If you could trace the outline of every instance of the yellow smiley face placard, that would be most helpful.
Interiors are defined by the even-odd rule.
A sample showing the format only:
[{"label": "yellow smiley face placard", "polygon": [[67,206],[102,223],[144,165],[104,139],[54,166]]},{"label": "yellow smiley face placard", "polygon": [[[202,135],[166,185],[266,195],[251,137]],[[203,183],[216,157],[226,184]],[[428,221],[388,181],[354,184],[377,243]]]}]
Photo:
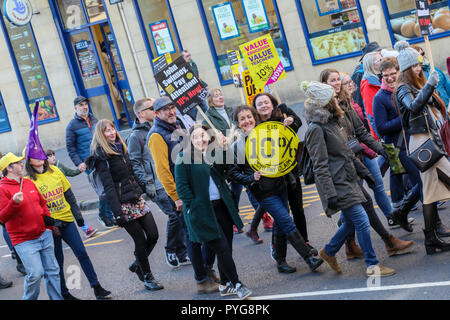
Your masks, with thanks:
[{"label": "yellow smiley face placard", "polygon": [[280,177],[289,173],[297,164],[296,156],[298,151],[299,139],[296,133],[289,127],[284,127],[282,123],[273,121],[268,121],[259,125],[252,130],[248,138],[246,145],[246,158],[249,164],[254,171],[260,171],[264,177]]}]

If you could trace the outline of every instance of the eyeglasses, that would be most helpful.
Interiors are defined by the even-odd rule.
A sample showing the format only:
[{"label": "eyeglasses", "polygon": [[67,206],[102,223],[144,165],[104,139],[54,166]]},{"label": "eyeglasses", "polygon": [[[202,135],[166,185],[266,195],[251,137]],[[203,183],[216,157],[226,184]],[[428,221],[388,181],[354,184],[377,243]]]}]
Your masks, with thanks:
[{"label": "eyeglasses", "polygon": [[48,156],[46,157],[55,156],[55,153],[54,153],[45,154]]},{"label": "eyeglasses", "polygon": [[397,75],[396,71],[395,73],[387,74],[383,74],[382,77],[386,79],[393,77]]}]

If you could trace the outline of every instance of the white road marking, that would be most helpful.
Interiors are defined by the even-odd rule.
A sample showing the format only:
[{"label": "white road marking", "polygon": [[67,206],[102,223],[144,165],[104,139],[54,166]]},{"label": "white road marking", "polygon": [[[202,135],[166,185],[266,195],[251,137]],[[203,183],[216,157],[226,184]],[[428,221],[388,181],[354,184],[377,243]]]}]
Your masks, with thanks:
[{"label": "white road marking", "polygon": [[251,300],[260,300],[281,299],[294,298],[307,297],[327,295],[344,294],[351,293],[368,292],[381,291],[396,290],[409,289],[431,287],[435,287],[450,286],[450,281],[444,281],[440,282],[436,282],[418,283],[399,285],[395,285],[374,287],[354,288],[350,289],[328,290],[320,291],[315,291],[299,293],[283,294],[278,295],[258,296],[248,298]]}]

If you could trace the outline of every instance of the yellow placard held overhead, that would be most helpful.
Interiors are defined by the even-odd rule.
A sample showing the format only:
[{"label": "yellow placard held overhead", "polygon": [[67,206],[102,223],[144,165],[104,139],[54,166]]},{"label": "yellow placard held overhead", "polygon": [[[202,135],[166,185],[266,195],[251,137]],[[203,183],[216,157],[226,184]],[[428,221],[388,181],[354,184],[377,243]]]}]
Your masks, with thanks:
[{"label": "yellow placard held overhead", "polygon": [[298,151],[299,139],[296,133],[289,127],[284,127],[281,122],[268,121],[259,125],[250,132],[246,145],[246,158],[251,168],[255,171],[260,171],[264,177],[278,177],[283,176],[290,172],[297,164],[297,158],[296,156]]},{"label": "yellow placard held overhead", "polygon": [[249,70],[247,70],[242,73],[244,91],[247,104],[247,105],[251,106],[253,101],[253,98],[259,93],[264,92],[264,89],[257,89],[250,74]]},{"label": "yellow placard held overhead", "polygon": [[286,73],[280,59],[270,34],[266,35],[250,41],[240,46],[241,52],[255,84],[256,88],[262,89],[267,85],[274,83],[286,77]]}]

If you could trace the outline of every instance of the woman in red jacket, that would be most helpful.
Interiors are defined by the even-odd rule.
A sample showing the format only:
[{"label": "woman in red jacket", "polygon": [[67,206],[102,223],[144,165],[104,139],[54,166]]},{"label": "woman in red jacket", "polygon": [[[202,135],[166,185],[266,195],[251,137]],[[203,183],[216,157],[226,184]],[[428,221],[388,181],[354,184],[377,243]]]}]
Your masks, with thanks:
[{"label": "woman in red jacket", "polygon": [[23,178],[23,159],[9,153],[0,159],[0,168],[3,172],[4,177],[0,182],[0,223],[5,224],[13,245],[21,259],[27,272],[24,283],[24,300],[37,300],[39,295],[41,278],[44,277],[48,295],[51,300],[62,300],[60,289],[59,267],[54,254],[54,245],[52,233],[47,227],[54,224],[45,201],[32,181]]}]

